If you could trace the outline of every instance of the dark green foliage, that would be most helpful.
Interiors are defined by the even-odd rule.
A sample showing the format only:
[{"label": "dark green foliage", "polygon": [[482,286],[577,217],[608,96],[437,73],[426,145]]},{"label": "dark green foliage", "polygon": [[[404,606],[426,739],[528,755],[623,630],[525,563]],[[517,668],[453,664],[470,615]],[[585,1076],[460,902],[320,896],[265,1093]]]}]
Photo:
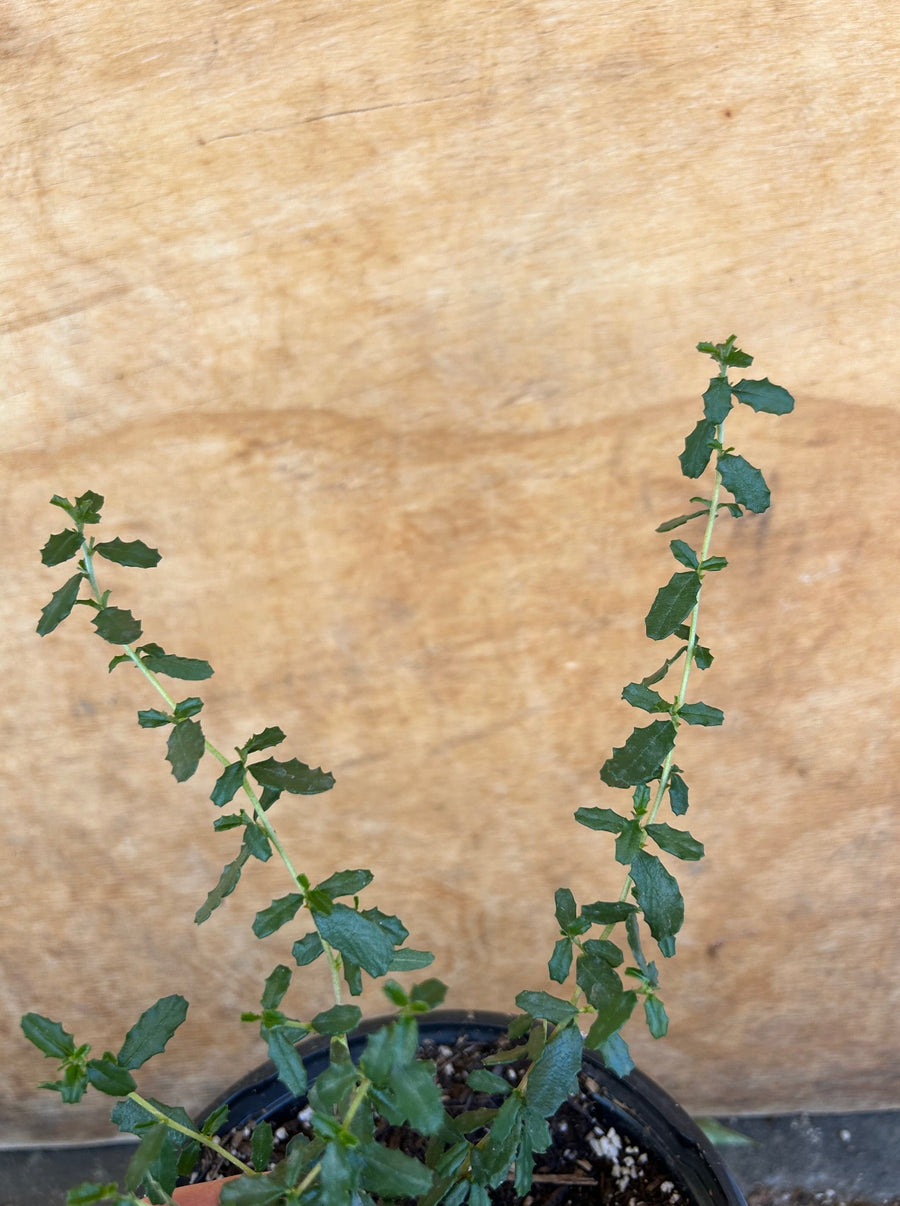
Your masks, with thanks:
[{"label": "dark green foliage", "polygon": [[[671,539],[668,550],[681,568],[659,589],[644,622],[648,639],[676,641],[657,669],[622,689],[625,703],[656,718],[633,732],[601,765],[603,785],[628,792],[620,807],[579,807],[574,817],[583,828],[613,835],[615,860],[625,869],[619,899],[578,904],[570,888],[557,889],[553,907],[558,931],[547,968],[561,995],[538,989],[517,994],[518,1017],[509,1025],[511,1048],[486,1057],[490,1066],[524,1061],[526,1072],[515,1084],[487,1069],[470,1073],[467,1088],[488,1097],[456,1119],[445,1114],[433,1064],[417,1059],[417,1018],[443,1002],[447,987],[437,978],[410,985],[393,978],[429,966],[432,953],[405,946],[409,933],[396,916],[359,904],[373,877],[365,867],[339,870],[316,883],[294,869],[268,815],[282,795],[314,796],[332,788],[334,776],[295,758],[256,757],[286,740],[278,725],[261,729],[227,757],[208,741],[198,718],[204,702],[194,695],[175,702],[157,676],[189,682],[205,681],[214,673],[206,660],[169,654],[155,642],[138,645],[142,624],[97,584],[96,561],[144,569],[158,566],[160,554],[139,540],[94,540],[84,529],[99,522],[103,498],[94,492],[50,501],[68,516],[69,526],[47,539],[40,558],[50,568],[78,558],[75,572],[43,607],[37,632],[48,635],[81,603],[102,639],[119,647],[108,668],[130,663],[160,696],[161,705],[138,711],[140,728],[167,728],[166,757],[178,782],[193,777],[207,751],[218,764],[209,797],[216,810],[239,801],[212,821],[215,833],[241,832],[241,845],[194,916],[201,924],[234,892],[247,861],[279,857],[289,877],[279,896],[254,914],[253,933],[264,939],[289,929],[295,966],[317,965],[332,982],[334,1003],[311,1016],[291,1017],[284,1002],[310,998],[293,990],[294,968],[279,962],[265,979],[258,1010],[240,1015],[257,1026],[282,1083],[292,1094],[308,1097],[313,1137],[295,1136],[278,1168],[265,1176],[274,1141],[270,1124],[255,1127],[250,1165],[234,1160],[242,1175],[222,1189],[222,1206],[373,1206],[373,1200],[418,1199],[417,1206],[490,1206],[490,1191],[510,1179],[519,1198],[531,1190],[533,1156],[551,1143],[547,1120],[575,1087],[585,1044],[623,1077],[634,1067],[622,1031],[640,1004],[650,1034],[660,1038],[669,1027],[656,966],[642,950],[648,933],[664,957],[672,956],[685,914],[681,891],[667,863],[700,860],[705,848],[691,834],[660,819],[666,802],[676,818],[688,809],[688,789],[674,754],[681,725],[712,727],[724,722],[720,708],[686,698],[690,674],[710,667],[713,654],[698,641],[698,614],[704,580],[728,566],[726,557],[710,552],[716,518],[764,512],[771,501],[763,474],[724,442],[724,425],[738,401],[755,411],[783,415],[794,407],[789,393],[765,379],[730,383],[727,371],[753,362],[731,338],[697,345],[719,368],[703,395],[703,411],[678,457],[683,474],[692,480],[709,473],[708,494],[691,497],[694,508],[659,525],[664,533],[701,520],[693,540]],[[140,1096],[132,1073],[164,1049],[188,1010],[184,998],[172,994],[144,1011],[117,1052],[94,1057],[57,1023],[32,1012],[21,1019],[24,1035],[57,1066],[58,1079],[45,1085],[73,1103],[91,1088],[119,1099],[112,1121],[141,1140],[126,1175],[124,1194],[114,1185],[84,1184],[69,1195],[70,1206],[134,1206],[141,1194],[165,1204],[178,1176],[190,1171],[203,1143],[223,1154],[215,1137],[227,1114],[219,1109],[198,1129],[184,1111]],[[345,1035],[360,1024],[361,1010],[343,1001],[343,982],[353,997],[362,991],[364,973],[379,980],[396,1019],[368,1036],[357,1067],[351,1059]],[[375,1117],[417,1130],[426,1140],[422,1160],[375,1141]],[[295,1044],[309,1033],[329,1038],[331,1062],[311,1086]],[[304,808],[310,834],[330,823],[318,801]]]}]

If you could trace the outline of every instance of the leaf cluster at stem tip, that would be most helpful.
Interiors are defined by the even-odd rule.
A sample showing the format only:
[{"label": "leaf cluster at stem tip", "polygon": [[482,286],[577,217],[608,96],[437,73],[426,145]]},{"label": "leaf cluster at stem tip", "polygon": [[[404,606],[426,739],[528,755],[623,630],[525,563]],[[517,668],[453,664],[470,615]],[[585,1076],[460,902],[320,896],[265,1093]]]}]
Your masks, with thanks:
[{"label": "leaf cluster at stem tip", "polygon": [[[57,1066],[57,1077],[43,1084],[72,1104],[92,1089],[118,1099],[111,1120],[141,1140],[121,1186],[88,1182],[70,1191],[67,1205],[171,1203],[173,1188],[195,1167],[202,1149],[211,1149],[240,1175],[222,1190],[222,1206],[372,1206],[381,1200],[415,1199],[419,1206],[489,1206],[491,1191],[510,1179],[519,1198],[531,1189],[534,1157],[551,1144],[548,1120],[575,1089],[585,1047],[597,1051],[613,1071],[625,1076],[633,1066],[623,1030],[639,1004],[651,1035],[662,1037],[669,1027],[656,964],[644,950],[650,940],[664,959],[673,956],[685,906],[672,865],[702,859],[705,847],[686,829],[661,817],[664,804],[676,820],[689,810],[688,786],[674,756],[681,726],[715,727],[724,723],[722,709],[688,696],[693,672],[709,669],[714,657],[698,636],[700,607],[705,579],[728,565],[711,547],[717,519],[766,511],[771,497],[762,472],[725,443],[724,425],[736,401],[758,413],[787,414],[794,406],[789,393],[766,378],[731,382],[728,372],[753,363],[731,338],[697,345],[718,367],[703,395],[703,414],[686,437],[678,462],[689,481],[710,475],[705,493],[691,497],[692,508],[658,525],[663,534],[700,521],[697,539],[668,542],[677,567],[656,594],[643,622],[649,640],[674,642],[656,669],[623,687],[622,700],[647,716],[604,761],[599,772],[604,787],[627,793],[621,805],[580,807],[574,817],[582,827],[611,835],[623,879],[618,897],[579,904],[569,887],[556,889],[554,905],[558,933],[547,968],[560,993],[537,989],[519,992],[505,1047],[467,1076],[472,1107],[454,1118],[448,1112],[431,1062],[420,1057],[418,1020],[445,1000],[446,986],[433,977],[405,984],[399,979],[431,966],[432,953],[406,945],[410,934],[398,917],[359,900],[374,878],[367,868],[341,869],[315,883],[294,865],[273,823],[273,808],[284,797],[317,797],[333,788],[334,776],[295,757],[278,759],[271,753],[287,739],[281,727],[268,725],[225,754],[209,740],[200,717],[205,704],[197,694],[176,699],[166,681],[201,683],[214,673],[206,660],[174,654],[144,639],[142,621],[112,602],[98,575],[101,562],[139,569],[156,568],[161,555],[140,540],[96,539],[104,501],[96,492],[50,499],[69,521],[40,551],[46,567],[74,562],[74,570],[43,608],[36,631],[46,637],[80,606],[88,610],[95,635],[116,649],[108,670],[130,664],[156,694],[155,704],[136,713],[141,729],[166,731],[165,758],[177,782],[192,780],[206,757],[216,765],[211,790],[215,832],[240,838],[194,918],[202,924],[233,894],[249,859],[281,866],[282,892],[254,912],[252,932],[265,941],[291,928],[290,963],[279,962],[265,979],[257,1008],[243,1011],[242,1020],[257,1027],[283,1085],[306,1102],[309,1130],[294,1137],[271,1170],[274,1135],[268,1121],[255,1127],[249,1164],[225,1150],[218,1137],[228,1114],[224,1106],[197,1123],[185,1110],[140,1094],[133,1073],[165,1050],[187,1015],[187,1002],[178,993],[162,997],[142,1013],[117,1050],[94,1056],[58,1023],[35,1012],[22,1017],[23,1034]],[[354,1060],[347,1038],[363,1018],[359,1007],[343,998],[360,996],[365,975],[379,982],[392,1011],[391,1020],[367,1034]],[[324,968],[334,1003],[312,1014],[287,1011],[296,968]],[[297,1042],[314,1035],[329,1044],[330,1063],[311,1084]],[[380,1142],[375,1121],[412,1129],[421,1138],[415,1155]],[[508,1078],[492,1068],[515,1063],[525,1068]],[[315,824],[327,823],[319,806]]]}]

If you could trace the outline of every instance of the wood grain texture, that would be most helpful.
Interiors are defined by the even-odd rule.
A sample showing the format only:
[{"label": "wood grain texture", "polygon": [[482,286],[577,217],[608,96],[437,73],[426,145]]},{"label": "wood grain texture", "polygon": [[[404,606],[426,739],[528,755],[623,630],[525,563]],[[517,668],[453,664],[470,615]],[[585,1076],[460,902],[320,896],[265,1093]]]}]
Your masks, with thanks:
[{"label": "wood grain texture", "polygon": [[[798,414],[782,421],[742,416],[730,438],[769,475],[776,506],[721,537],[730,561],[703,636],[718,656],[701,694],[727,711],[723,730],[690,734],[682,759],[692,785],[691,825],[709,857],[682,872],[689,913],[676,962],[664,968],[673,1031],[663,1045],[635,1037],[639,1061],[692,1110],[833,1109],[898,1105],[896,742],[891,721],[900,673],[895,640],[898,416],[896,157],[898,17],[876,3],[563,4],[378,4],[16,2],[0,21],[2,491],[3,774],[0,993],[7,1076],[0,1094],[0,1141],[103,1134],[104,1101],[67,1114],[32,1086],[50,1071],[23,1046],[16,1020],[27,1008],[57,1015],[102,1052],[155,997],[182,989],[193,1003],[187,1026],[146,1082],[148,1092],[197,1107],[262,1056],[255,1035],[235,1022],[285,948],[248,932],[253,911],[286,889],[264,868],[202,929],[189,919],[232,851],[228,836],[208,836],[212,808],[168,775],[159,734],[137,732],[133,712],[151,703],[126,670],[106,677],[104,650],[71,623],[39,643],[33,625],[56,580],[35,553],[58,522],[45,500],[90,487],[107,495],[110,533],[159,545],[165,560],[151,573],[111,570],[117,600],[143,618],[149,639],[215,664],[206,699],[212,739],[227,749],[269,722],[289,730],[290,752],[337,774],[333,794],[283,809],[287,838],[312,877],[359,864],[377,872],[371,899],[403,916],[417,945],[432,945],[455,1004],[507,1009],[519,987],[541,985],[559,883],[590,900],[620,883],[606,836],[575,831],[570,812],[601,799],[596,769],[632,721],[618,691],[657,664],[640,622],[671,561],[653,527],[688,496],[673,457],[694,421],[707,370],[692,345],[736,331],[764,374],[796,393]],[[327,985],[310,974],[297,1008],[310,1013],[327,1004]]]}]

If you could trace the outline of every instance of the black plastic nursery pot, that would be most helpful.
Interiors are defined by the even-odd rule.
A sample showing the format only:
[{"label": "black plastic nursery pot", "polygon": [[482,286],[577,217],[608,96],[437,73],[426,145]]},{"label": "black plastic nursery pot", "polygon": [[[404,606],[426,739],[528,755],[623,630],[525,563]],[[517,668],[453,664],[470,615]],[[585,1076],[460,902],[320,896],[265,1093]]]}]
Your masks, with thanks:
[{"label": "black plastic nursery pot", "polygon": [[[637,1069],[624,1079],[610,1072],[595,1054],[586,1050],[583,1067],[600,1092],[590,1094],[597,1125],[604,1133],[613,1128],[624,1143],[646,1152],[670,1177],[686,1206],[746,1206],[745,1199],[715,1148],[683,1109],[652,1080]],[[281,1084],[270,1061],[237,1082],[208,1108],[204,1117],[225,1103],[229,1110],[227,1123],[220,1129],[220,1135],[265,1120],[273,1122],[301,1109],[304,1103]],[[498,1013],[441,1010],[424,1016],[418,1021],[420,1040],[452,1047],[461,1035],[473,1042],[493,1043],[505,1036],[510,1019]],[[315,1037],[298,1044],[310,1082],[328,1065],[328,1040]],[[349,1038],[351,1056],[358,1058],[369,1034],[390,1019],[376,1018],[364,1022]]]}]

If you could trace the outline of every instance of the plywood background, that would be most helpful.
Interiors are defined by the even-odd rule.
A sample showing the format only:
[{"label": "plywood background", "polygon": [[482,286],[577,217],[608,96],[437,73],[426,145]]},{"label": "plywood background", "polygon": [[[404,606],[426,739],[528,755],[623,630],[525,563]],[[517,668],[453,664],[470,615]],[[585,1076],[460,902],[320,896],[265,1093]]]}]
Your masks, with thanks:
[{"label": "plywood background", "polygon": [[[618,691],[660,661],[642,635],[642,616],[672,563],[654,527],[690,494],[675,461],[709,375],[693,344],[737,331],[759,370],[796,393],[795,417],[736,421],[730,439],[769,475],[776,503],[767,517],[735,525],[716,543],[731,559],[703,632],[719,658],[701,693],[728,713],[722,731],[692,733],[680,759],[692,785],[691,827],[710,853],[682,874],[689,912],[676,961],[664,969],[672,1032],[663,1045],[634,1037],[639,1061],[693,1110],[836,1109],[900,1104],[896,1034],[898,456],[898,16],[885,4],[826,1],[688,4],[304,2],[18,0],[5,6],[0,27],[2,488],[2,904],[0,1141],[102,1134],[106,1101],[66,1112],[33,1086],[52,1071],[23,1044],[16,1019],[28,1008],[54,1015],[102,1052],[155,997],[180,989],[193,1003],[188,1023],[143,1087],[195,1108],[263,1056],[253,1032],[236,1021],[287,946],[249,934],[253,911],[289,887],[264,868],[201,930],[189,919],[232,852],[233,838],[212,835],[204,791],[173,783],[158,735],[137,730],[134,710],[153,705],[132,673],[105,674],[106,653],[79,616],[41,643],[33,632],[39,610],[63,576],[41,568],[36,551],[59,522],[46,499],[91,488],[107,495],[108,533],[161,547],[158,570],[110,572],[115,601],[142,616],[148,639],[215,664],[205,712],[211,737],[227,749],[270,722],[289,731],[287,751],[337,774],[331,796],[281,807],[285,838],[311,877],[362,864],[377,872],[370,900],[403,916],[417,945],[432,945],[454,1004],[508,1009],[518,988],[542,985],[557,885],[590,900],[620,884],[608,837],[577,829],[571,811],[602,800],[596,769],[633,723]],[[307,1014],[327,1004],[327,986],[312,968],[294,1005]]]}]

